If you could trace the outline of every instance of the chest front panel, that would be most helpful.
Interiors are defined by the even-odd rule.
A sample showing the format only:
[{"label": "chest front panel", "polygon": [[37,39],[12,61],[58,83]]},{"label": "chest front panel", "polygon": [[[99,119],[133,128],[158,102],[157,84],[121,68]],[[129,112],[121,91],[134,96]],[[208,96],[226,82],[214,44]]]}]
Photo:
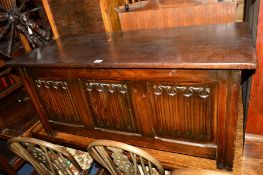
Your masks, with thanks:
[{"label": "chest front panel", "polygon": [[122,141],[133,144],[175,152],[177,152],[205,157],[214,158],[215,154],[217,129],[217,93],[218,89],[217,82],[217,71],[185,70],[128,70],[122,69],[118,70],[74,69],[64,71],[52,69],[47,73],[39,69],[29,68],[27,72],[30,77],[32,84],[46,116],[46,121],[54,131],[72,133],[85,136]]}]

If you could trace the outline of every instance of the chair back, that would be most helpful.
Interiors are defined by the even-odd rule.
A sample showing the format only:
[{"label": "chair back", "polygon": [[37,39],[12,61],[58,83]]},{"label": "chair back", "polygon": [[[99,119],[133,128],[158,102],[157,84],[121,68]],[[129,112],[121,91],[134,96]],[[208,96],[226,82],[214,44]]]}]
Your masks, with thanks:
[{"label": "chair back", "polygon": [[82,169],[73,156],[62,148],[61,146],[57,145],[44,141],[32,138],[22,137],[16,137],[10,139],[7,144],[9,148],[10,149],[16,154],[25,160],[32,164],[39,174],[44,175],[55,175],[59,174],[66,175],[73,175],[74,173],[70,167],[73,166],[78,170],[76,171],[80,174],[84,173],[83,169]]},{"label": "chair back", "polygon": [[94,159],[110,172],[113,175],[121,175],[119,174],[128,175],[155,175],[157,174],[164,175],[164,169],[158,160],[157,160],[149,154],[142,150],[133,146],[119,142],[106,140],[97,140],[89,144],[88,149],[90,156]]}]

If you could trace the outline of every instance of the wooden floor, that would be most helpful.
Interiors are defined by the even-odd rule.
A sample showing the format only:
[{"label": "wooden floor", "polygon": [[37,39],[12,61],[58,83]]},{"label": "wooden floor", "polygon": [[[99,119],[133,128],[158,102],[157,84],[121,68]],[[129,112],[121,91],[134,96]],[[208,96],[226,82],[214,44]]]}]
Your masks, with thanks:
[{"label": "wooden floor", "polygon": [[247,141],[246,141],[245,145],[244,154],[241,160],[241,162],[240,171],[242,175],[262,175],[263,173],[263,142]]},{"label": "wooden floor", "polygon": [[[158,158],[160,162],[164,165],[166,169],[183,168],[195,168],[211,170],[219,172],[222,172],[222,174],[237,175],[263,175],[263,142],[257,141],[246,141],[243,148],[243,114],[242,105],[240,105],[239,112],[239,116],[236,143],[235,158],[234,163],[233,172],[224,171],[216,169],[216,164],[215,160],[208,159],[173,153],[156,150],[151,149],[147,148],[141,148],[144,150]],[[58,132],[55,141],[52,137],[48,137],[40,124],[32,130],[33,136],[38,138],[59,144],[72,147],[79,149],[85,150],[88,144],[95,139],[63,133]]]}]

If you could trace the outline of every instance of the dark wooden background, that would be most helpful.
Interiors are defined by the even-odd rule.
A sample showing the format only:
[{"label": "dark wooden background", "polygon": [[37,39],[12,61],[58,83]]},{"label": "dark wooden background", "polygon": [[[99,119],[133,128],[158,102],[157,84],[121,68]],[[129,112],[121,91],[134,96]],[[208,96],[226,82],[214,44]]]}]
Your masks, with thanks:
[{"label": "dark wooden background", "polygon": [[99,0],[58,0],[49,0],[48,2],[51,10],[56,27],[60,37],[71,35],[83,34],[90,33],[94,33],[105,32],[102,16],[101,14]]}]

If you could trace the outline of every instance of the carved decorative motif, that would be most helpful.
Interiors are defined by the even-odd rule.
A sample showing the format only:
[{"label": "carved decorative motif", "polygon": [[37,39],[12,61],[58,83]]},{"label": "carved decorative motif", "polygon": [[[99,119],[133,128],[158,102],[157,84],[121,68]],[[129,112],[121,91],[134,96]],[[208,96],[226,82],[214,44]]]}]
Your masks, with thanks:
[{"label": "carved decorative motif", "polygon": [[156,95],[160,95],[164,93],[170,95],[170,96],[174,96],[178,94],[178,91],[181,91],[183,96],[187,97],[191,97],[194,93],[198,93],[198,95],[202,98],[207,98],[210,94],[210,88],[196,87],[178,86],[174,86],[158,85],[154,85],[154,94]]},{"label": "carved decorative motif", "polygon": [[106,83],[101,83],[91,82],[87,82],[86,84],[85,82],[86,90],[90,91],[95,90],[96,90],[100,92],[104,92],[107,91],[111,93],[115,93],[113,92],[118,91],[124,94],[125,93],[127,93],[127,86],[122,84]]},{"label": "carved decorative motif", "polygon": [[40,87],[51,88],[58,89],[62,88],[63,89],[67,89],[68,87],[67,82],[63,81],[59,81],[43,80],[35,80],[35,82],[37,86],[37,87],[42,88]]}]

